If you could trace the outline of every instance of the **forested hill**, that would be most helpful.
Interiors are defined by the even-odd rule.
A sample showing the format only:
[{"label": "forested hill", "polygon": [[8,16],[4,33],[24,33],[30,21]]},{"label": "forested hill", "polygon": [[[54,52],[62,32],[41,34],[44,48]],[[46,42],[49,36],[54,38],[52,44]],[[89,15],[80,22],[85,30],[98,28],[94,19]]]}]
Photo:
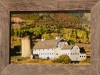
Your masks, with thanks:
[{"label": "forested hill", "polygon": [[[12,17],[11,24],[11,36],[20,37],[24,37],[28,35],[29,35],[35,38],[40,38],[51,39],[56,37],[54,36],[59,36],[64,38],[68,41],[71,41],[81,43],[90,43],[90,28],[89,17],[89,13],[26,13],[28,14],[24,13],[19,13],[21,14],[11,14],[11,19]],[[17,21],[16,19],[17,17]]]}]

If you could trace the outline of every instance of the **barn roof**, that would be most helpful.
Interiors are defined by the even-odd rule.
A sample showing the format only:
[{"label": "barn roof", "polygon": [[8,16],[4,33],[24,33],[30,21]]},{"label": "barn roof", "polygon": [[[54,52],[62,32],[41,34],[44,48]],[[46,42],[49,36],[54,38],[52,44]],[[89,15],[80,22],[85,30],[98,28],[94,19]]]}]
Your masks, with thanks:
[{"label": "barn roof", "polygon": [[71,45],[66,45],[68,46],[63,46],[61,50],[71,49],[73,46]]},{"label": "barn roof", "polygon": [[34,49],[47,49],[54,48],[54,47],[58,41],[62,40],[61,39],[55,40],[56,39],[52,39],[43,41],[40,40],[38,41],[33,48]]}]

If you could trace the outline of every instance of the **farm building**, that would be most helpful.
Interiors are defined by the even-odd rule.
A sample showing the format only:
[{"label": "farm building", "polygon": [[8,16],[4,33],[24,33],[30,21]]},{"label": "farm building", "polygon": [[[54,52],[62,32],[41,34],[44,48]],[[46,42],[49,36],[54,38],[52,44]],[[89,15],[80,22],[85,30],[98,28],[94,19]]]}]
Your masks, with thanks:
[{"label": "farm building", "polygon": [[55,37],[57,38],[55,39],[48,40],[42,39],[41,40],[37,42],[33,48],[33,54],[38,54],[39,56],[39,58],[46,59],[52,59],[53,60],[57,58],[61,55],[63,54],[67,54],[70,58],[72,61],[79,61],[83,59],[86,59],[86,53],[84,49],[82,48],[80,48],[76,45],[68,45],[68,42],[67,44],[66,40]]}]

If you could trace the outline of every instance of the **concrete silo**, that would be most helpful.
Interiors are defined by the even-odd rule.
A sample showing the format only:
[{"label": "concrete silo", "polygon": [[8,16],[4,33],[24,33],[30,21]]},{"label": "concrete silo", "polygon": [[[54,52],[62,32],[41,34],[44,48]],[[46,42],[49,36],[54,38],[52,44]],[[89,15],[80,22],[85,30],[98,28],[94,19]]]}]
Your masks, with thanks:
[{"label": "concrete silo", "polygon": [[25,37],[21,39],[22,49],[22,57],[30,57],[31,55],[31,44],[30,37],[28,36],[26,37]]}]

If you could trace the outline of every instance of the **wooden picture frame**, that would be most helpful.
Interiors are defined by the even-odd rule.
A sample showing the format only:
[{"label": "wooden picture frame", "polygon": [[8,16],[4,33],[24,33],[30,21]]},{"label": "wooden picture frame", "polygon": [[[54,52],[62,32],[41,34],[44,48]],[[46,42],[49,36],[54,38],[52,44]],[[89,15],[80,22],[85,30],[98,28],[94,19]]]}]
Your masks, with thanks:
[{"label": "wooden picture frame", "polygon": [[[99,34],[100,28],[100,15],[100,0],[40,0],[18,0],[1,0],[0,3],[0,75],[99,75],[100,73],[100,42],[100,32]],[[15,64],[10,64],[10,59],[9,55],[10,49],[10,12],[13,11],[70,11],[68,10],[72,11],[85,10],[89,10],[91,13],[91,47],[91,64],[89,65],[33,65],[35,64],[29,65],[25,64],[21,64],[13,65]]]}]

